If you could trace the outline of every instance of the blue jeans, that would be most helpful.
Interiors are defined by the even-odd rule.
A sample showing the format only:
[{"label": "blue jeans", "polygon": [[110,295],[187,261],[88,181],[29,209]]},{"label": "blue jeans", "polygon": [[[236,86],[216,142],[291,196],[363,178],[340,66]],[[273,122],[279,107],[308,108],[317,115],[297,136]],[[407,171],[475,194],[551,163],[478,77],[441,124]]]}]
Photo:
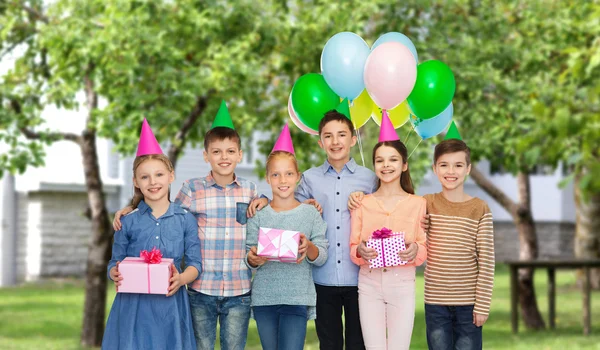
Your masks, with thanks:
[{"label": "blue jeans", "polygon": [[188,289],[189,298],[191,307],[194,331],[198,350],[214,350],[215,346],[217,325],[217,319],[220,323],[220,333],[221,349],[226,350],[243,350],[245,346],[247,337],[250,314],[250,304],[251,298],[250,293],[239,296],[231,297],[220,297],[207,295]]},{"label": "blue jeans", "polygon": [[477,327],[473,322],[473,315],[474,305],[456,306],[433,305],[425,304],[425,310],[427,341],[430,350],[471,350],[482,349],[482,327]]},{"label": "blue jeans", "polygon": [[274,305],[272,306],[257,306],[253,307],[254,317],[256,321],[260,339],[263,350],[302,350],[304,347],[308,316],[307,310],[307,306],[285,305]]}]

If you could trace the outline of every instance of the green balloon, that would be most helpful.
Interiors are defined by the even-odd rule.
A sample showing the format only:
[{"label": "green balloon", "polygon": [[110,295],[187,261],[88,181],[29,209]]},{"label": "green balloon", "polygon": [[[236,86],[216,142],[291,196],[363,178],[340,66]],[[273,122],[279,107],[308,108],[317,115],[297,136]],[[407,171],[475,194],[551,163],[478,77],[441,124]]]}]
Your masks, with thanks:
[{"label": "green balloon", "polygon": [[448,66],[442,62],[437,60],[429,60],[418,65],[417,70],[417,79],[413,89],[407,100],[414,114],[421,119],[429,119],[435,117],[445,110],[445,109],[451,102],[455,92],[456,84],[454,76],[452,72]]},{"label": "green balloon", "polygon": [[321,74],[313,73],[309,73],[300,77],[295,83],[292,89],[291,95],[293,108],[298,118],[303,124],[311,129],[318,130],[319,124],[325,113],[336,108],[340,103],[339,97],[328,85]]}]

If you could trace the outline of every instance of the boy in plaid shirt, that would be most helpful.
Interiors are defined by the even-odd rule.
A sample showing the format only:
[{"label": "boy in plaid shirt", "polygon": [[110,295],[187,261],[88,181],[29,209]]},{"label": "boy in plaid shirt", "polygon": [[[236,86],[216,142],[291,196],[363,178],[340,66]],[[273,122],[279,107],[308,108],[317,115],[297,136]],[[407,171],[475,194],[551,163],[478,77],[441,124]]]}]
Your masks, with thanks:
[{"label": "boy in plaid shirt", "polygon": [[[197,280],[188,285],[188,292],[191,306],[194,330],[198,349],[211,350],[215,347],[217,324],[220,320],[220,331],[221,349],[242,350],[245,346],[250,315],[250,300],[251,272],[245,263],[246,247],[246,212],[248,205],[257,195],[256,184],[235,175],[235,168],[242,159],[241,140],[233,125],[227,107],[223,101],[211,128],[205,135],[204,146],[204,158],[211,166],[211,170],[207,176],[186,180],[174,201],[195,215],[198,222],[198,233],[201,243],[201,257],[202,267]],[[122,214],[120,210],[115,217],[115,223]]]}]

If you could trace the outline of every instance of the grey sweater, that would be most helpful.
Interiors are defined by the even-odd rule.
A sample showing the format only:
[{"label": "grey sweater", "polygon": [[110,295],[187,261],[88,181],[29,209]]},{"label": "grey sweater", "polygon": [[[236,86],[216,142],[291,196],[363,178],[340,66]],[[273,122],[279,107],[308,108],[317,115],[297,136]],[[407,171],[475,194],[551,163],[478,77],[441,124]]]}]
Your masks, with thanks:
[{"label": "grey sweater", "polygon": [[302,204],[292,210],[281,212],[274,211],[270,205],[264,208],[248,221],[246,239],[247,250],[257,245],[259,227],[298,231],[304,234],[319,249],[319,255],[313,262],[305,258],[300,264],[269,261],[257,268],[253,268],[246,262],[250,268],[256,272],[252,282],[252,296],[251,300],[252,306],[284,305],[304,305],[308,306],[309,319],[315,319],[316,293],[312,275],[312,264],[319,266],[323,265],[327,258],[328,242],[326,238],[326,224],[316,209],[310,205]]}]

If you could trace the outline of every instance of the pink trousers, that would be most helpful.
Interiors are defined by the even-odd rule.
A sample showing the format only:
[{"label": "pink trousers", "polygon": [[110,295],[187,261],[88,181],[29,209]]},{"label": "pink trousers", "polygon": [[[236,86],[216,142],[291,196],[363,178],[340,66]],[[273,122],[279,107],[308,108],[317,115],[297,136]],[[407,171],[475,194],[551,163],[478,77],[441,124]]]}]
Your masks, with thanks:
[{"label": "pink trousers", "polygon": [[367,350],[396,350],[409,349],[414,322],[415,306],[415,266],[403,267],[405,266],[370,269],[368,265],[363,265],[360,270],[358,283],[360,319],[365,346]]}]

